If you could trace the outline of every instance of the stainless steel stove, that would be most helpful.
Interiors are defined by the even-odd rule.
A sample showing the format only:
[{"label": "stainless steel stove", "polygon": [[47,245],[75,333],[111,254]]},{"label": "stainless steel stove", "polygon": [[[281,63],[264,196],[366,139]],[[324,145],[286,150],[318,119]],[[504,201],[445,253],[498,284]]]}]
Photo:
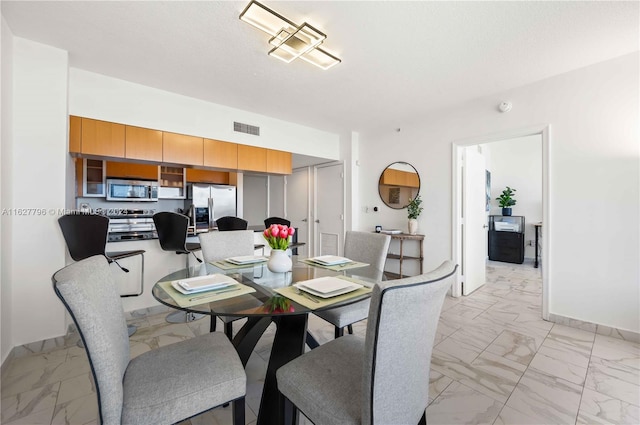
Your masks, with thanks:
[{"label": "stainless steel stove", "polygon": [[156,210],[138,210],[119,209],[112,211],[106,211],[110,220],[109,225],[108,242],[152,239],[157,238],[157,234],[153,220],[153,215]]}]

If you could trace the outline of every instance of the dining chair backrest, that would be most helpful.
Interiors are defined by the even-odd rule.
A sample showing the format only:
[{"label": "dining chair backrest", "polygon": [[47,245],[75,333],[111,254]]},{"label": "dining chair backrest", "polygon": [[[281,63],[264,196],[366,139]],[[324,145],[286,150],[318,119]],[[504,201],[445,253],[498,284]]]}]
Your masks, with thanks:
[{"label": "dining chair backrest", "polygon": [[238,230],[234,231],[212,231],[198,234],[203,257],[206,262],[210,262],[236,256],[245,256],[254,254],[254,232],[249,230]]},{"label": "dining chair backrest", "polygon": [[383,270],[385,263],[389,246],[391,239],[389,235],[368,232],[352,231],[347,231],[345,237],[344,256],[352,260],[369,264],[374,268],[378,270]]},{"label": "dining chair backrest", "polygon": [[58,222],[60,226],[70,255],[75,262],[96,255],[105,255],[105,250],[107,239],[109,222],[109,218],[105,216],[94,214],[68,214],[59,218]]},{"label": "dining chair backrest", "polygon": [[269,227],[273,224],[278,224],[285,225],[289,227],[291,226],[291,222],[288,220],[283,218],[277,217],[270,217],[264,220],[265,225],[265,229]]},{"label": "dining chair backrest", "polygon": [[430,362],[435,334],[444,298],[451,285],[457,266],[449,261],[445,261],[440,267],[426,274],[397,280],[383,281],[374,286],[372,293],[365,340],[365,350],[363,382],[362,424],[387,424],[391,423],[418,424],[428,404]]},{"label": "dining chair backrest", "polygon": [[100,423],[120,423],[123,403],[123,379],[130,359],[129,342],[125,317],[121,301],[106,258],[102,256],[94,256],[78,262],[73,263],[55,273],[52,278],[55,293],[61,300],[73,319],[84,344],[88,357],[96,386],[100,417]]},{"label": "dining chair backrest", "polygon": [[186,241],[189,222],[189,218],[185,215],[173,212],[168,212],[159,212],[153,215],[153,219],[161,248],[165,251],[174,251],[180,253],[186,253]]},{"label": "dining chair backrest", "polygon": [[243,230],[247,230],[248,226],[248,222],[242,218],[231,216],[225,216],[216,220],[216,225],[219,231],[228,231]]}]

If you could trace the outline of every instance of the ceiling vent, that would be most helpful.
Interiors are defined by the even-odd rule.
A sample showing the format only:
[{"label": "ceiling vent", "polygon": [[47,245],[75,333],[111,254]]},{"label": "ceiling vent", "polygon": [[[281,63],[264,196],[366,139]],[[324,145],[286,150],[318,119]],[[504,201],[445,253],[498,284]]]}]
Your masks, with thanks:
[{"label": "ceiling vent", "polygon": [[236,122],[234,122],[234,131],[258,136],[260,135],[260,127],[242,123]]}]

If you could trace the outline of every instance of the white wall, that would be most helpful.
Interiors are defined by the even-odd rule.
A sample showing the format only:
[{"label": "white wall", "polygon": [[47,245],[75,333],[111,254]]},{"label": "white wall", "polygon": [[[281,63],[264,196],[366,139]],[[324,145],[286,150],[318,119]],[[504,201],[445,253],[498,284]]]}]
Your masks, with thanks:
[{"label": "white wall", "polygon": [[[399,133],[392,129],[380,134],[360,134],[360,198],[361,202],[359,228],[369,231],[375,224],[403,228],[406,224],[406,210],[395,211],[383,206],[377,195],[377,181],[384,167],[393,161],[405,161],[414,165],[420,175],[425,209],[420,218],[420,228],[426,235],[425,244],[426,270],[451,257],[452,189],[451,142],[509,132],[542,124],[550,124],[550,218],[545,224],[551,234],[545,248],[549,279],[549,313],[636,332],[640,332],[640,271],[638,265],[640,254],[640,166],[638,117],[639,113],[639,54],[635,53],[544,80],[540,82],[469,102],[454,108],[425,115],[420,122],[404,126]],[[499,113],[496,106],[503,100],[513,101],[513,110],[508,113]],[[363,206],[382,206],[379,213],[363,213]]]},{"label": "white wall", "polygon": [[[173,132],[269,148],[307,155],[332,159],[340,159],[339,139],[338,135],[248,112],[160,90],[86,71],[71,68],[69,72],[69,114]],[[232,131],[234,121],[260,126],[260,137]]]},{"label": "white wall", "polygon": [[11,287],[13,313],[12,322],[12,345],[19,345],[63,334],[66,330],[64,308],[53,292],[51,281],[51,275],[65,264],[65,245],[57,223],[57,211],[65,207],[67,144],[67,101],[68,59],[67,52],[27,40],[15,36],[13,48],[13,137],[7,142],[11,147],[11,174],[2,176],[9,179],[12,186],[11,209],[36,208],[38,212],[31,211],[25,215],[14,215],[11,235],[3,234],[3,252],[8,242],[12,257],[12,268],[8,277]]},{"label": "white wall", "polygon": [[[1,101],[0,105],[1,109],[0,178],[0,210],[12,206],[12,193],[11,176],[13,172],[12,161],[12,110],[11,106],[13,99],[12,79],[13,55],[13,36],[3,17],[0,24],[1,34],[0,44],[1,62]],[[12,267],[12,252],[10,243],[12,236],[12,216],[3,213],[0,217],[0,359],[3,363],[12,348],[12,287],[11,283]]]},{"label": "white wall", "polygon": [[535,247],[528,245],[527,241],[534,241],[535,237],[534,223],[542,222],[542,135],[533,135],[520,138],[490,143],[482,146],[489,148],[487,167],[491,172],[491,208],[489,214],[501,216],[502,212],[496,199],[507,186],[516,190],[515,195],[516,205],[512,207],[514,216],[524,216],[526,225],[525,234],[525,257],[533,258],[535,254]]}]

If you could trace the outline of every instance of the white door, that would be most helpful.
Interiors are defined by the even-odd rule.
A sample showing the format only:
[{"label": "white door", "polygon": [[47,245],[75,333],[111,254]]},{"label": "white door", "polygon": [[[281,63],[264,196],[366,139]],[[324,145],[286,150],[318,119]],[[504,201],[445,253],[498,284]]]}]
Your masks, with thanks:
[{"label": "white door", "polygon": [[243,219],[247,220],[249,225],[259,225],[264,226],[264,221],[268,216],[268,176],[249,175],[245,174],[243,178]]},{"label": "white door", "polygon": [[339,255],[343,252],[344,236],[344,189],[343,168],[342,164],[337,164],[328,166],[320,166],[316,167],[316,187],[315,242],[316,251],[314,255]]},{"label": "white door", "polygon": [[298,248],[298,254],[302,257],[308,257],[311,250],[309,245],[312,243],[309,232],[310,192],[310,169],[308,168],[294,170],[292,174],[286,177],[286,217],[294,228],[297,228],[298,242],[305,242],[305,246]]},{"label": "white door", "polygon": [[478,146],[471,146],[464,149],[464,161],[462,177],[463,185],[462,195],[463,199],[462,206],[463,221],[462,260],[462,295],[468,295],[485,284],[485,273],[487,252],[486,205],[486,194],[485,187],[486,171],[485,158],[478,150]]}]

